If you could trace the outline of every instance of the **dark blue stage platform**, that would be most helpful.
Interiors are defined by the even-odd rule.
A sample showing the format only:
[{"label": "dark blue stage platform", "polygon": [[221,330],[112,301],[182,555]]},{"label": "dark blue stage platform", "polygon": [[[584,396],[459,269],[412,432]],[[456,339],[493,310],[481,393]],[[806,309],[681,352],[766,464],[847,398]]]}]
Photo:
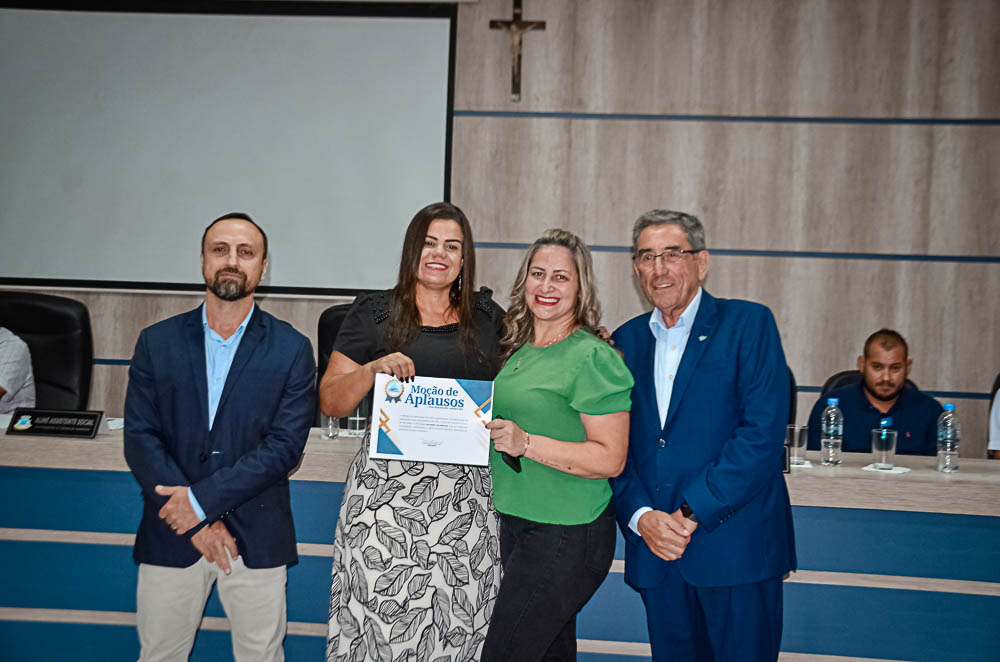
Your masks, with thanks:
[{"label": "dark blue stage platform", "polygon": [[[964,661],[1000,659],[1000,628],[995,627],[1000,608],[1000,516],[809,506],[794,506],[800,571],[785,583],[785,628],[782,648],[792,660],[822,655],[891,660]],[[131,558],[130,538],[140,516],[140,491],[128,472],[0,466],[0,639],[0,660],[54,661],[67,659],[103,661],[138,659],[138,642],[134,627],[136,568]],[[331,562],[330,545],[343,491],[343,483],[293,479],[291,493],[302,560],[288,573],[288,617],[291,629],[284,648],[289,662],[323,660]],[[615,568],[579,618],[580,661],[603,662],[649,659],[645,618],[639,596],[623,583],[620,539]],[[229,637],[225,627],[223,611],[214,592],[206,608],[207,624],[198,635],[192,661],[232,660]],[[997,487],[980,493],[984,499],[996,499]]]}]

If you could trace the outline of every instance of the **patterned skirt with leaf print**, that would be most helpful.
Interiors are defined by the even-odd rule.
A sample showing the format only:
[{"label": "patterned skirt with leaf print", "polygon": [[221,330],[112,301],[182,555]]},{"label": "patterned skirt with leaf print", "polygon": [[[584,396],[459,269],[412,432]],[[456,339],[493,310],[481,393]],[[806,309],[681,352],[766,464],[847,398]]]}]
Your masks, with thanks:
[{"label": "patterned skirt with leaf print", "polygon": [[349,470],[334,542],[327,662],[375,660],[381,662],[469,662],[479,658],[500,579],[500,570],[497,516],[490,503],[491,482],[487,467],[378,460],[367,457],[368,436]]}]

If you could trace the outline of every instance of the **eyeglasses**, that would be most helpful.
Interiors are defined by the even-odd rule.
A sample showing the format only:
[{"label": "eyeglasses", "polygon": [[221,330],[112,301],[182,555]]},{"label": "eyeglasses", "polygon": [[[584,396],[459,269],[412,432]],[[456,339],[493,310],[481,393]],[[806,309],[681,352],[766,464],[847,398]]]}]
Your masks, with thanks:
[{"label": "eyeglasses", "polygon": [[701,252],[706,249],[691,249],[669,248],[660,253],[656,254],[649,252],[641,253],[634,258],[638,265],[642,269],[651,269],[658,259],[662,259],[664,263],[670,264],[679,262],[685,255],[693,255]]}]

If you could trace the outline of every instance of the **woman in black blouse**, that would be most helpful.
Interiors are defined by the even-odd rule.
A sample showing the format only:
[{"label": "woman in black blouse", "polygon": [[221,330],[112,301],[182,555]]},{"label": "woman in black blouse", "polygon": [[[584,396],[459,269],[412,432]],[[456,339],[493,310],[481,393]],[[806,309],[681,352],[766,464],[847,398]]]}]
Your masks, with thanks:
[{"label": "woman in black blouse", "polygon": [[[408,649],[428,659],[449,655],[454,659],[478,659],[499,580],[496,514],[489,508],[490,478],[486,467],[369,459],[367,435],[349,471],[335,536],[327,660],[396,658]],[[421,376],[492,380],[498,369],[498,348],[504,313],[492,300],[489,289],[474,290],[475,255],[470,226],[462,210],[448,203],[435,203],[419,211],[408,224],[396,288],[358,297],[341,326],[320,390],[321,409],[329,416],[346,416],[372,388],[377,372],[403,377]]]}]

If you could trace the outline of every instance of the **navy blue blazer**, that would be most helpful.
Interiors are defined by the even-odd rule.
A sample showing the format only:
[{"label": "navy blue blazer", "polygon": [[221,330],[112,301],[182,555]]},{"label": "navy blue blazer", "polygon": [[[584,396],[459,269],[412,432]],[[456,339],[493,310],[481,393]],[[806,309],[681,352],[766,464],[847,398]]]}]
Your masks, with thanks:
[{"label": "navy blue blazer", "polygon": [[615,331],[613,338],[634,378],[628,458],[623,474],[611,481],[618,520],[626,542],[625,580],[634,588],[650,588],[661,583],[669,563],[654,555],[640,537],[628,528],[629,518],[642,506],[673,513],[686,500],[700,522],[682,558],[675,561],[684,579],[693,586],[732,586],[779,577],[796,567],[791,509],[782,471],[785,430],[789,408],[789,375],[774,317],[765,306],[747,301],[718,299],[704,292],[675,378],[666,424],[661,428],[653,378],[655,339],[649,328],[649,313],[634,318]]},{"label": "navy blue blazer", "polygon": [[313,417],[315,392],[315,363],[310,341],[286,323],[257,308],[248,323],[228,373],[212,429],[208,429],[208,407],[206,365],[201,308],[165,320],[141,331],[131,363],[125,405],[124,451],[127,462],[142,491],[143,511],[132,554],[136,562],[173,567],[188,567],[201,557],[189,539],[200,526],[184,535],[176,535],[157,514],[167,499],[154,493],[156,484],[192,486],[209,523],[221,519],[236,540],[241,558],[249,568],[266,568],[297,563],[296,541],[290,505],[288,475],[300,460]]}]

